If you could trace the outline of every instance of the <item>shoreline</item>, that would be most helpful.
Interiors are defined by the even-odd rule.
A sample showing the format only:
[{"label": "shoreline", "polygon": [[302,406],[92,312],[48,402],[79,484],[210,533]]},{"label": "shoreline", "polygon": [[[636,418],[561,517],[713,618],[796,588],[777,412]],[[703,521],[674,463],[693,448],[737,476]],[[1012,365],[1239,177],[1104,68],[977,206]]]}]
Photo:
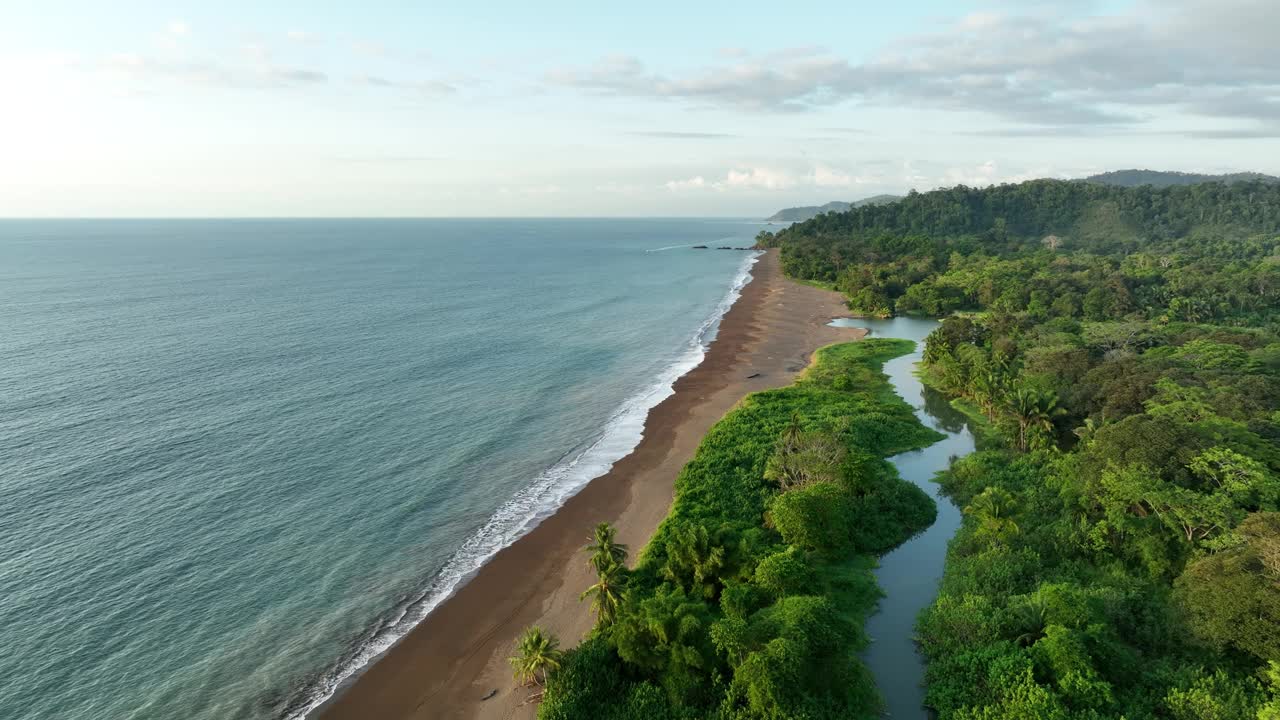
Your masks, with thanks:
[{"label": "shoreline", "polygon": [[807,366],[814,350],[826,344],[863,337],[863,330],[830,327],[825,323],[847,313],[839,294],[783,278],[776,249],[762,254],[751,270],[752,277],[724,316],[702,362],[674,382],[673,393],[649,411],[640,443],[606,473],[594,479],[528,533],[494,555],[404,637],[337,690],[336,694],[307,717],[327,720],[367,718],[533,718],[537,704],[522,704],[531,692],[516,686],[506,659],[519,632],[536,623],[559,637],[564,648],[573,647],[594,624],[589,608],[577,595],[594,581],[580,552],[596,522],[611,522],[618,528],[619,539],[637,554],[667,514],[673,497],[675,475],[692,456],[706,431],[746,394],[789,384]]},{"label": "shoreline", "polygon": [[[469,580],[507,545],[493,545],[487,550],[465,553],[466,545],[479,538],[486,538],[495,533],[508,535],[507,544],[513,543],[554,513],[570,498],[593,480],[607,473],[614,464],[633,452],[642,440],[645,422],[651,410],[675,392],[675,383],[701,363],[718,333],[720,323],[753,278],[752,271],[763,252],[753,249],[739,266],[737,273],[712,314],[698,327],[688,341],[688,351],[663,370],[651,385],[628,397],[605,423],[603,434],[578,454],[569,454],[537,476],[531,485],[516,492],[508,502],[497,509],[488,522],[467,539],[463,548],[455,552],[421,596],[400,606],[402,615],[378,631],[354,652],[335,666],[336,682],[322,681],[309,687],[302,701],[290,705],[280,720],[304,720],[317,717],[361,675]],[[603,464],[604,468],[571,483],[548,484],[545,479],[562,471],[572,473],[581,461],[589,466]],[[511,506],[521,509],[532,506],[532,512],[512,525],[494,527],[495,519]],[[377,637],[384,632],[395,635],[387,641]],[[620,440],[628,447],[620,451],[613,448]],[[318,692],[311,691],[316,687],[326,688]],[[415,616],[405,624],[404,617]]]}]

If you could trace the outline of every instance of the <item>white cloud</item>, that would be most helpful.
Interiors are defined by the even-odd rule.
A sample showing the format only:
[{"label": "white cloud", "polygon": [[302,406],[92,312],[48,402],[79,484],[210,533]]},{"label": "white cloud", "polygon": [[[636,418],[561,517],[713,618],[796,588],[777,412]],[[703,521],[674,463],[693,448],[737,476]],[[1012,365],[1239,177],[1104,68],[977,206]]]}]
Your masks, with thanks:
[{"label": "white cloud", "polygon": [[[983,187],[1005,183],[1018,183],[1033,179],[1057,177],[1065,178],[1073,175],[1060,172],[1048,167],[1041,167],[1016,171],[1003,170],[995,160],[988,160],[975,166],[957,166],[947,167],[934,177],[928,177],[917,175],[913,178],[919,182],[910,183],[920,189],[928,189],[934,187],[948,187],[958,185],[964,185],[972,187]],[[1084,171],[1074,175],[1086,175],[1091,173]]]},{"label": "white cloud", "polygon": [[969,168],[948,168],[943,185],[954,185],[961,184],[971,186],[984,187],[997,183],[998,171],[995,161],[989,160],[977,166]]},{"label": "white cloud", "polygon": [[499,193],[503,195],[538,196],[555,195],[562,192],[562,188],[554,184],[539,185],[515,187],[503,187],[499,188]]},{"label": "white cloud", "polygon": [[640,194],[644,192],[645,188],[641,186],[627,183],[608,182],[594,186],[596,192],[615,195],[632,196]]},{"label": "white cloud", "polygon": [[402,81],[374,75],[363,75],[351,77],[351,82],[357,85],[372,88],[395,89],[409,90],[425,97],[440,97],[455,94],[459,90],[455,85],[439,80],[417,81]]},{"label": "white cloud", "polygon": [[672,180],[664,183],[664,187],[668,190],[676,192],[681,191],[696,190],[706,188],[710,185],[701,175],[681,180]]},{"label": "white cloud", "polygon": [[932,185],[930,178],[917,169],[916,165],[911,159],[905,159],[902,164],[902,179],[905,186],[911,188],[916,188],[925,187],[926,189]]},{"label": "white cloud", "polygon": [[350,43],[350,48],[355,54],[372,58],[395,58],[398,54],[382,43],[373,41],[361,40],[357,40]]},{"label": "white cloud", "polygon": [[880,190],[914,188],[922,190],[959,185],[980,187],[1044,177],[1067,177],[1063,173],[1044,167],[1014,171],[1004,170],[994,159],[970,166],[949,166],[930,161],[904,159],[895,171],[894,164],[858,172],[822,164],[815,165],[802,172],[771,167],[756,166],[730,168],[720,179],[708,180],[706,174],[668,181],[661,186],[671,192],[751,195],[766,192],[803,192],[811,196],[831,196],[847,199]]},{"label": "white cloud", "polygon": [[1003,18],[1001,14],[990,12],[975,12],[962,17],[957,24],[958,28],[969,31],[986,31],[999,25]]},{"label": "white cloud", "polygon": [[241,48],[242,55],[250,62],[256,65],[261,66],[270,62],[272,54],[270,49],[266,46],[260,43],[248,43]]},{"label": "white cloud", "polygon": [[731,169],[728,173],[724,182],[724,186],[730,188],[775,189],[786,189],[796,186],[796,181],[788,172],[756,167],[743,170],[739,169]]},{"label": "white cloud", "polygon": [[245,88],[264,89],[298,87],[326,84],[329,80],[325,73],[311,69],[271,65],[265,55],[251,66],[224,63],[214,60],[187,60],[152,57],[135,53],[119,53],[108,57],[97,66],[110,78],[119,82],[128,90],[151,88],[158,84],[171,83],[224,88]]},{"label": "white cloud", "polygon": [[[787,171],[768,167],[737,167],[728,169],[721,180],[709,181],[702,175],[669,181],[663,184],[664,188],[672,192],[709,190],[716,191],[736,191],[785,190],[794,188],[802,184],[802,179]],[[803,178],[804,184],[812,184],[812,174]]]},{"label": "white cloud", "polygon": [[[148,95],[178,87],[263,90],[317,87],[330,84],[331,79],[328,73],[315,67],[288,64],[279,60],[271,47],[260,42],[249,42],[219,55],[185,53],[176,41],[162,42],[163,52],[120,52],[96,58],[87,58],[65,63],[65,67],[91,76],[94,84],[128,96]],[[346,86],[399,91],[411,97],[425,100],[443,98],[457,93],[460,89],[451,82],[436,78],[405,79],[366,74],[344,78]]]},{"label": "white cloud", "polygon": [[186,22],[182,20],[171,20],[167,26],[167,30],[170,35],[177,36],[187,36],[190,32],[190,25]]},{"label": "white cloud", "polygon": [[834,169],[824,165],[818,165],[808,177],[812,185],[819,187],[834,187],[847,188],[866,182],[863,178],[854,176],[842,170]]},{"label": "white cloud", "polygon": [[704,106],[755,111],[804,111],[852,101],[870,105],[985,113],[1025,125],[1054,128],[1087,127],[1144,127],[1157,115],[1152,111],[1246,122],[1280,136],[1280,77],[1275,73],[1274,28],[1280,25],[1280,3],[1273,0],[1140,0],[1125,10],[1083,17],[1065,3],[1029,10],[975,13],[958,19],[936,32],[900,38],[867,61],[856,63],[824,49],[796,48],[765,54],[723,53],[709,66],[668,73],[656,72],[639,58],[623,55],[607,57],[589,67],[554,70],[548,81],[598,94],[682,100]]}]

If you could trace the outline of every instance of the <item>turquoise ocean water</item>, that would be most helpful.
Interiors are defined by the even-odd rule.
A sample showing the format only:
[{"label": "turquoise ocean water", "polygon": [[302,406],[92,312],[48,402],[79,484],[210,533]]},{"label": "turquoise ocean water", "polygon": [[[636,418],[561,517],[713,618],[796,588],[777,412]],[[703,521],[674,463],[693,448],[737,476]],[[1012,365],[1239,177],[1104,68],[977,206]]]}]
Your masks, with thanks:
[{"label": "turquoise ocean water", "polygon": [[694,366],[750,267],[749,253],[691,249],[688,245],[747,245],[759,227],[750,223],[706,220],[519,220],[247,221],[0,221],[0,716],[10,720],[298,718],[413,625],[466,574],[636,445],[645,412],[668,394],[673,379]]}]

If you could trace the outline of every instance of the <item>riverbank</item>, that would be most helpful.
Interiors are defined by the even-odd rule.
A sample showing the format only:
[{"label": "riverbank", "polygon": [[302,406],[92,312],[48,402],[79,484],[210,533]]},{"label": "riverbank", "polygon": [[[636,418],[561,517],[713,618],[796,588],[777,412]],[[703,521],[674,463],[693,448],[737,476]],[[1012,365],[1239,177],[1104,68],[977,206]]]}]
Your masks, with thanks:
[{"label": "riverbank", "polygon": [[961,512],[935,481],[937,473],[947,470],[952,460],[973,453],[975,446],[974,424],[939,391],[929,386],[921,365],[926,337],[938,326],[937,320],[909,317],[885,319],[862,319],[842,321],[848,325],[868,328],[872,337],[906,339],[916,343],[915,351],[886,362],[883,369],[896,393],[912,407],[921,423],[942,435],[940,440],[931,445],[887,458],[903,480],[915,484],[934,501],[938,515],[931,526],[879,558],[874,577],[884,594],[875,613],[866,620],[867,634],[873,641],[862,655],[884,697],[886,716],[901,720],[912,719],[927,720],[931,716],[925,705],[925,660],[916,643],[915,623],[920,612],[935,600],[944,570],[948,545],[961,523]]},{"label": "riverbank", "polygon": [[863,337],[865,331],[827,326],[829,319],[846,313],[839,294],[787,280],[782,274],[776,250],[770,250],[753,267],[753,278],[721,322],[719,332],[702,363],[675,383],[675,393],[652,410],[646,421],[645,437],[635,450],[527,535],[495,556],[471,580],[316,715],[327,720],[370,718],[530,718],[536,706],[523,703],[529,692],[515,686],[507,660],[515,637],[528,625],[539,624],[571,646],[589,630],[593,621],[587,604],[578,602],[578,594],[594,581],[580,552],[596,522],[607,521],[617,526],[620,540],[638,551],[665,517],[672,501],[674,477],[693,454],[706,431],[747,393],[788,385],[806,367],[813,352],[822,345]]}]

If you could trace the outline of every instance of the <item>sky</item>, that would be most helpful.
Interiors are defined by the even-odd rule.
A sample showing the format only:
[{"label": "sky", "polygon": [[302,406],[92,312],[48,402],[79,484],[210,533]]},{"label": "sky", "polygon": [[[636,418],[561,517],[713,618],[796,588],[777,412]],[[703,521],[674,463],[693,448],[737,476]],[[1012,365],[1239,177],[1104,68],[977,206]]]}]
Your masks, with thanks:
[{"label": "sky", "polygon": [[1280,3],[1275,0],[918,0],[912,3],[860,2],[602,2],[262,1],[0,0],[0,217],[621,216],[765,216],[782,207],[965,184],[981,185],[1131,168],[1280,173]]}]

